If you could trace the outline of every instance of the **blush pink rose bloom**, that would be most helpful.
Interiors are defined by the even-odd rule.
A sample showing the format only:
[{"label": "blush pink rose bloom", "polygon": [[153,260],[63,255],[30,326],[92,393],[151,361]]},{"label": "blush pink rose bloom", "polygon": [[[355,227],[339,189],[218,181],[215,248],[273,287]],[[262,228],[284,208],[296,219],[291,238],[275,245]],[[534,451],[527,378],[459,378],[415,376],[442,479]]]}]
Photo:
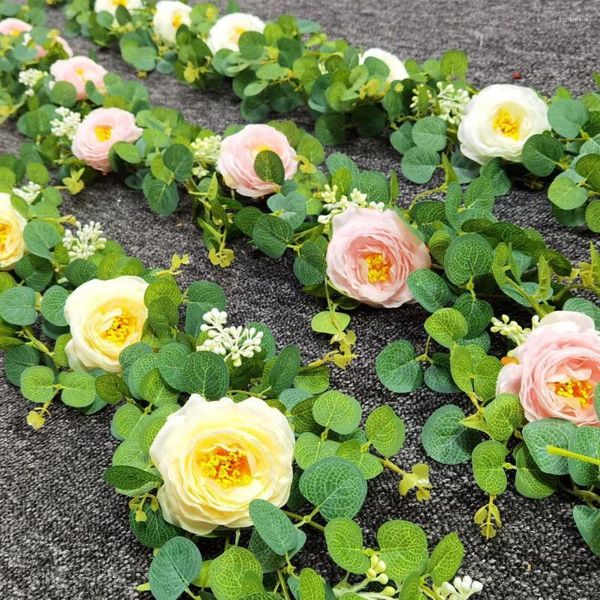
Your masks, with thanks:
[{"label": "blush pink rose bloom", "polygon": [[527,419],[531,421],[547,418],[562,418],[579,425],[600,425],[594,406],[594,390],[600,381],[600,332],[595,329],[594,321],[582,313],[566,311],[557,311],[544,317],[539,324],[527,337],[526,341],[513,350],[510,357],[516,361],[501,368],[497,383],[497,393],[511,393],[519,396]]},{"label": "blush pink rose bloom", "polygon": [[[16,18],[7,18],[0,21],[0,35],[16,36],[21,33],[28,32],[32,29],[32,26],[26,22]],[[68,56],[72,56],[73,52],[66,40],[58,35],[56,39],[61,45]],[[42,58],[48,53],[45,49],[38,45],[38,58]]]},{"label": "blush pink rose bloom", "polygon": [[106,173],[110,171],[109,153],[112,146],[119,141],[134,142],[143,134],[143,129],[136,126],[135,117],[132,113],[118,108],[97,108],[89,113],[80,124],[74,137],[72,145],[73,154],[94,169]]},{"label": "blush pink rose bloom", "polygon": [[351,207],[332,219],[333,234],[327,252],[327,274],[332,284],[346,295],[366,304],[388,308],[395,308],[414,299],[407,285],[407,278],[414,270],[431,267],[430,255],[425,245],[402,220],[394,210],[383,210]]},{"label": "blush pink rose bloom", "polygon": [[87,81],[92,81],[99,90],[104,90],[104,77],[107,73],[106,69],[88,57],[82,56],[76,56],[66,59],[58,60],[51,65],[50,70],[51,74],[57,82],[66,82],[70,83],[75,87],[77,94],[77,99],[82,100],[86,98],[87,94],[85,88]]},{"label": "blush pink rose bloom", "polygon": [[285,135],[269,125],[257,124],[246,126],[239,132],[225,138],[222,143],[217,168],[222,175],[227,186],[235,190],[240,194],[252,198],[258,198],[275,192],[277,188],[275,184],[261,180],[254,170],[254,162],[257,155],[262,151],[269,150],[275,152],[282,161],[285,172],[285,180],[290,179],[296,174],[298,166],[296,154]]}]

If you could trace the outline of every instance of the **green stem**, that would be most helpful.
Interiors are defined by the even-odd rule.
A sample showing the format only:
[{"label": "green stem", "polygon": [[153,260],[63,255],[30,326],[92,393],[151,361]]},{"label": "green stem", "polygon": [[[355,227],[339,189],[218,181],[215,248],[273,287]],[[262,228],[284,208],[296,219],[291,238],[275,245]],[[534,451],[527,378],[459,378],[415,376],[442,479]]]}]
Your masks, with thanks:
[{"label": "green stem", "polygon": [[380,458],[382,457],[376,457],[377,459],[384,467],[401,476],[404,476],[408,473],[402,469],[394,463],[388,459]]},{"label": "green stem", "polygon": [[546,446],[546,450],[550,455],[560,456],[592,464],[596,466],[600,466],[600,459],[595,458],[585,455],[573,452],[569,450],[562,448],[550,445]]},{"label": "green stem", "polygon": [[279,582],[281,586],[282,592],[285,599],[286,600],[290,600],[290,597],[285,579],[280,569],[277,572]]},{"label": "green stem", "polygon": [[325,532],[325,528],[321,525],[312,521],[312,517],[316,515],[320,511],[316,507],[309,515],[303,516],[293,512],[285,510],[283,512],[289,517],[293,519],[298,521],[297,527],[301,527],[305,524],[309,525],[321,532]]}]

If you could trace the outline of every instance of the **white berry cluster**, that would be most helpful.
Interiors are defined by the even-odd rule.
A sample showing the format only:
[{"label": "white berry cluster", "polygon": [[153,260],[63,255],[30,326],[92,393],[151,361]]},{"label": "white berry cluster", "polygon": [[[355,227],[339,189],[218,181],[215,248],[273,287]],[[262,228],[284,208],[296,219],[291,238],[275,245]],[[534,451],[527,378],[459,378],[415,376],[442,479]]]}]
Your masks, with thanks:
[{"label": "white berry cluster", "polygon": [[322,224],[327,224],[331,222],[334,216],[343,212],[351,207],[364,208],[370,208],[378,210],[384,210],[386,205],[382,202],[368,202],[368,196],[355,187],[348,196],[344,194],[337,198],[338,186],[326,184],[323,190],[318,194],[323,202],[323,208],[327,213],[318,216],[318,222]]},{"label": "white berry cluster", "polygon": [[203,315],[204,324],[200,328],[209,336],[196,350],[203,351],[209,351],[221,355],[226,359],[230,359],[235,367],[240,367],[243,358],[251,358],[262,351],[261,347],[263,332],[257,330],[253,327],[248,328],[240,326],[236,327],[227,325],[228,316],[226,312],[214,308]]},{"label": "white berry cluster", "polygon": [[102,226],[98,222],[91,221],[87,224],[82,226],[80,222],[75,222],[76,230],[74,234],[71,230],[66,230],[63,239],[63,244],[67,250],[71,262],[77,259],[86,259],[90,257],[100,250],[104,249],[107,241],[103,234]]}]

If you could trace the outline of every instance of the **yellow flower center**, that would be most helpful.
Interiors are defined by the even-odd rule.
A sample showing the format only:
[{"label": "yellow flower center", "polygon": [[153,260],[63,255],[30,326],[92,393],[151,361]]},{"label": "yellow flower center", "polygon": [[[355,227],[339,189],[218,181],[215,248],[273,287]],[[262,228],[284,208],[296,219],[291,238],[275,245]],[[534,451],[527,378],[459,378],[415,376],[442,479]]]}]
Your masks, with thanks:
[{"label": "yellow flower center", "polygon": [[232,32],[231,39],[233,42],[237,43],[242,34],[246,32],[247,30],[243,27],[238,25],[234,27]]},{"label": "yellow flower center", "polygon": [[521,121],[521,117],[512,113],[507,108],[499,108],[493,121],[493,128],[506,136],[514,139],[518,139],[520,134]]},{"label": "yellow flower center", "polygon": [[7,224],[3,223],[0,223],[0,251],[4,251],[5,249],[7,239],[10,232],[10,228]]},{"label": "yellow flower center", "polygon": [[97,138],[100,142],[105,142],[110,140],[112,133],[112,127],[105,125],[101,126],[97,126],[95,129],[95,134]]},{"label": "yellow flower center", "polygon": [[115,6],[122,6],[126,7],[127,5],[127,0],[111,0],[112,5]]},{"label": "yellow flower center", "polygon": [[574,379],[570,379],[565,382],[554,383],[554,387],[555,393],[560,396],[571,399],[577,399],[583,407],[592,401],[592,395],[594,386],[590,380],[584,381]]},{"label": "yellow flower center", "polygon": [[389,280],[390,270],[390,265],[384,258],[383,254],[377,253],[368,255],[365,259],[368,266],[368,279],[370,283],[384,282]]},{"label": "yellow flower center", "polygon": [[135,323],[133,318],[127,314],[123,314],[114,318],[110,326],[102,332],[102,336],[113,343],[122,345],[128,338],[134,327]]},{"label": "yellow flower center", "polygon": [[224,487],[237,487],[249,484],[252,478],[250,468],[246,454],[243,450],[239,449],[228,450],[219,446],[213,450],[207,453],[202,453],[198,458],[198,464],[201,471],[204,476],[212,479]]},{"label": "yellow flower center", "polygon": [[179,13],[175,13],[172,20],[172,24],[175,29],[177,29],[181,26],[182,22],[182,15]]}]

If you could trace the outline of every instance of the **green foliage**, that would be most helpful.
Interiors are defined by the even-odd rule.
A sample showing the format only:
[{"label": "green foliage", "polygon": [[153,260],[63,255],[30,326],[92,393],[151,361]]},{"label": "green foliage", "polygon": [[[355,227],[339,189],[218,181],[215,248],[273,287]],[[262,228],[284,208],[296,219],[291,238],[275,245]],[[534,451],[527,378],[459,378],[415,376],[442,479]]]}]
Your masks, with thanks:
[{"label": "green foliage", "polygon": [[376,369],[377,375],[385,387],[396,393],[405,393],[413,391],[419,387],[422,381],[422,371],[411,343],[404,340],[389,343],[380,353],[377,357],[376,364]]},{"label": "green foliage", "polygon": [[387,566],[386,572],[394,582],[402,582],[407,576],[416,571],[423,571],[428,561],[427,539],[423,530],[416,524],[401,520],[393,520],[383,524],[377,531],[377,539],[381,552],[380,556]]},{"label": "green foliage", "polygon": [[348,461],[335,457],[329,457],[316,462],[305,471],[300,478],[299,484],[302,495],[317,508],[322,516],[327,520],[341,517],[352,518],[358,513],[366,497],[367,489],[366,481],[359,469]]},{"label": "green foliage", "polygon": [[185,537],[173,537],[161,547],[151,563],[148,575],[151,593],[158,600],[175,600],[180,597],[201,571],[202,561],[200,552],[194,543]]},{"label": "green foliage", "polygon": [[568,450],[570,439],[575,429],[574,425],[568,421],[557,419],[544,419],[529,423],[523,429],[523,437],[528,449],[539,468],[545,473],[552,475],[565,475],[569,473],[568,459],[564,457],[548,454],[547,447],[552,446]]},{"label": "green foliage", "polygon": [[507,486],[507,479],[504,467],[504,461],[508,453],[508,449],[502,444],[493,440],[488,440],[478,444],[473,450],[472,455],[472,464],[474,477],[476,482],[480,488],[490,495],[495,496],[499,495],[505,491]]},{"label": "green foliage", "polygon": [[357,574],[364,574],[370,566],[369,560],[363,551],[363,534],[359,525],[355,522],[348,518],[337,518],[328,522],[325,529],[325,538],[328,551],[333,561],[344,570]]},{"label": "green foliage", "polygon": [[468,460],[477,441],[476,433],[464,426],[462,422],[465,416],[461,409],[454,405],[447,405],[439,408],[428,418],[421,433],[421,440],[428,455],[435,460],[444,464],[459,464]]}]

